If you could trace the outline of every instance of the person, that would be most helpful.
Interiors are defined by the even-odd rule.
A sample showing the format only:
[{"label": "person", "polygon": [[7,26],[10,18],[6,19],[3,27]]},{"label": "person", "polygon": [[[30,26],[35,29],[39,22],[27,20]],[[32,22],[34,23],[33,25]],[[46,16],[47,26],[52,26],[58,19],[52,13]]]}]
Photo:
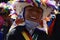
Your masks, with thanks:
[{"label": "person", "polygon": [[3,39],[5,39],[6,35],[7,34],[10,27],[12,23],[11,24],[11,20],[9,16],[10,12],[8,9],[7,12],[4,10],[7,10],[3,8],[3,10],[2,10],[0,15],[3,17],[4,21],[4,24],[2,21],[3,24],[1,30],[1,31],[3,34]]},{"label": "person", "polygon": [[59,19],[60,15],[60,9],[59,11],[60,7],[58,7],[58,12],[57,12],[55,21],[53,26],[52,31],[50,38],[52,40],[60,40],[60,34],[59,36],[60,32],[59,30],[60,26],[60,20],[59,22],[60,18]]},{"label": "person", "polygon": [[[30,5],[28,6],[27,6],[24,8],[23,17],[22,19],[21,17],[16,19],[15,23],[18,25],[10,31],[7,35],[6,40],[43,40],[48,39],[47,36],[47,34],[43,31],[36,27],[40,25],[39,23],[40,23],[42,17],[43,9],[41,8],[35,7]],[[38,37],[39,38],[35,39],[33,37],[35,33],[36,33],[37,33]],[[38,34],[37,32],[38,30]],[[38,16],[37,17],[37,15],[38,15]],[[19,19],[21,20],[18,20]],[[41,29],[41,26],[40,27]],[[35,31],[36,29],[36,32]],[[41,36],[41,34],[42,34],[42,35]],[[36,37],[37,37],[37,36],[36,35]]]},{"label": "person", "polygon": [[59,27],[60,29],[59,25],[60,26],[59,22],[60,18],[59,20],[60,14],[58,14],[57,13],[56,18],[54,22],[54,24],[52,28],[52,32],[50,36],[50,40],[59,40],[60,38],[59,32],[60,34]]},{"label": "person", "polygon": [[24,15],[20,15],[20,16],[19,15],[15,21],[14,20],[15,24],[14,22],[15,26],[13,27],[12,25],[6,37],[6,40],[32,40],[32,38],[27,29],[26,28],[24,20],[25,19],[20,17],[22,16]]},{"label": "person", "polygon": [[2,16],[0,16],[0,40],[3,40],[3,33],[1,31],[2,27],[4,23],[4,20]]},{"label": "person", "polygon": [[[32,40],[48,40],[48,35],[46,34],[46,30],[44,29],[45,27],[42,26],[43,23],[41,23],[42,21],[41,19],[42,19],[42,16],[43,16],[43,9],[41,7],[39,8],[39,7],[32,7],[32,6],[28,6],[25,8],[25,23],[26,23],[26,27],[29,32],[32,35]],[[43,35],[45,35],[44,37]],[[35,35],[35,34],[37,34]],[[38,15],[38,16],[37,16]],[[35,36],[35,37],[34,37]]]}]

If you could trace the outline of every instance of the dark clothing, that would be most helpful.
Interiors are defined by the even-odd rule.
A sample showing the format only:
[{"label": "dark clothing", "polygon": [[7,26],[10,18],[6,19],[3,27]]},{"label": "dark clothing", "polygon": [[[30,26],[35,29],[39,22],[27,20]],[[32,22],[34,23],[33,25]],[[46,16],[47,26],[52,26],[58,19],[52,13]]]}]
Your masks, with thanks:
[{"label": "dark clothing", "polygon": [[53,40],[60,40],[60,14],[57,14],[56,17],[55,23],[53,29],[52,35],[50,39]]},{"label": "dark clothing", "polygon": [[6,26],[2,26],[2,30],[3,28],[2,32],[5,34],[7,34],[10,28],[8,25],[8,27]]},{"label": "dark clothing", "polygon": [[3,40],[3,34],[4,33],[0,32],[0,40]]},{"label": "dark clothing", "polygon": [[3,24],[1,31],[3,34],[3,39],[7,38],[6,37],[6,33],[7,34],[10,28],[11,27],[8,27],[4,25]]},{"label": "dark clothing", "polygon": [[48,36],[44,31],[40,30],[37,28],[36,28],[33,34],[33,37],[35,34],[35,38],[31,37],[34,39],[32,40],[48,40]]},{"label": "dark clothing", "polygon": [[52,23],[48,29],[48,35],[51,36],[52,34],[53,29],[55,22],[55,18],[52,22]]},{"label": "dark clothing", "polygon": [[18,27],[14,28],[16,30],[12,31],[11,35],[10,33],[7,40],[25,40],[25,39],[22,34],[23,31],[27,33],[28,33],[28,37],[30,35],[26,29],[25,26],[16,26]]}]

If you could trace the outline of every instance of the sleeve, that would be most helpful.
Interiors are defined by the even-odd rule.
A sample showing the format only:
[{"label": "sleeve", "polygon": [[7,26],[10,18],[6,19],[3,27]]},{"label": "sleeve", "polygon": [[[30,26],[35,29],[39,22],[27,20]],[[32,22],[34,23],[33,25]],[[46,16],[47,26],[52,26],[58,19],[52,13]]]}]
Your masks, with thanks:
[{"label": "sleeve", "polygon": [[22,34],[21,35],[21,31],[17,29],[14,29],[8,33],[6,37],[6,40],[25,40]]},{"label": "sleeve", "polygon": [[8,32],[8,34],[6,36],[6,40],[10,40],[15,39],[14,36],[15,29],[11,30],[13,31]]}]

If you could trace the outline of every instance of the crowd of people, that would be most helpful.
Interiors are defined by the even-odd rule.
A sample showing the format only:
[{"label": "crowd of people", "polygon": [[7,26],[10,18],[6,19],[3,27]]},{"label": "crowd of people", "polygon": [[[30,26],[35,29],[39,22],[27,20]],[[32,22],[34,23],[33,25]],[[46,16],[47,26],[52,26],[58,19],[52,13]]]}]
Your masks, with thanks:
[{"label": "crowd of people", "polygon": [[[60,27],[59,28],[60,25],[60,20],[59,22],[60,18],[59,19],[60,15],[60,9],[59,11],[60,6],[58,9],[53,9],[49,14],[48,16],[47,14],[47,10],[46,13],[47,16],[43,18],[44,14],[43,16],[44,12],[44,11],[42,7],[38,7],[30,5],[26,6],[25,6],[20,14],[18,14],[16,13],[16,9],[13,10],[14,11],[12,15],[12,10],[11,9],[6,9],[2,7],[0,7],[0,40],[60,40],[60,34],[59,36],[60,32],[60,29],[59,31]],[[12,16],[15,15],[15,17]],[[49,8],[50,8],[50,7],[49,6]]]}]

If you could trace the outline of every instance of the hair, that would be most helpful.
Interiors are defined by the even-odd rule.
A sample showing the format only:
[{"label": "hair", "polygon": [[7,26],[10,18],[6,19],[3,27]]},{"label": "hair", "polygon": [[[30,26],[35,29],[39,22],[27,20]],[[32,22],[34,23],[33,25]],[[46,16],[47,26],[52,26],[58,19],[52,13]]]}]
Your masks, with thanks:
[{"label": "hair", "polygon": [[[10,10],[9,9],[7,10],[3,8],[0,8],[0,16],[8,16],[10,14]],[[2,12],[2,10],[3,10],[3,11]]]},{"label": "hair", "polygon": [[[41,7],[35,7],[35,6],[28,5],[28,6],[24,7],[24,12],[23,12],[23,16],[25,21],[25,13],[27,8],[30,8],[32,10],[33,9],[33,12],[35,9],[37,9],[36,11],[39,10],[39,11],[41,10],[42,11],[41,19],[43,15],[43,9]],[[33,9],[34,8],[34,9]]]}]

